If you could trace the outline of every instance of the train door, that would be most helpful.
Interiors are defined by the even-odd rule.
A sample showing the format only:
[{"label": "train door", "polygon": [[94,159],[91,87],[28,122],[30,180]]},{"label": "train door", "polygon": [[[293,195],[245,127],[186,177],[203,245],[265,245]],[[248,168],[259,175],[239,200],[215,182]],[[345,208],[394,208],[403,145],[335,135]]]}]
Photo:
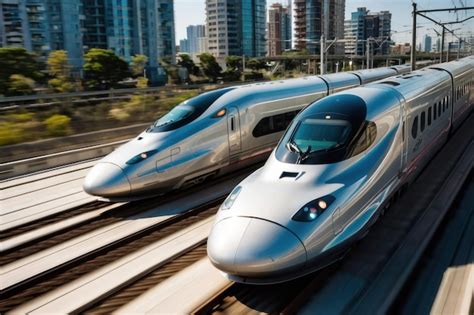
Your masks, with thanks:
[{"label": "train door", "polygon": [[239,110],[235,107],[228,108],[227,123],[228,129],[229,151],[229,155],[232,156],[232,155],[240,152],[241,148],[241,142],[240,123]]}]

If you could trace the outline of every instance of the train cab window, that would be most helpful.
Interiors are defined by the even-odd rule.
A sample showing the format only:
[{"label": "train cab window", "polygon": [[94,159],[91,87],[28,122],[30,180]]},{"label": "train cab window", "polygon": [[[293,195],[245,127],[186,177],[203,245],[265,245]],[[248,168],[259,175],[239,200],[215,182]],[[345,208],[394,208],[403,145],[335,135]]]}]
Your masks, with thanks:
[{"label": "train cab window", "polygon": [[226,93],[236,88],[224,88],[217,90],[203,93],[195,97],[189,99],[181,103],[155,122],[146,132],[162,132],[174,130],[187,124],[199,117],[203,113],[218,99]]},{"label": "train cab window", "polygon": [[262,118],[257,124],[253,130],[252,135],[256,138],[267,135],[283,131],[286,129],[293,119],[298,113],[300,111],[293,111],[289,112],[271,116]]},{"label": "train cab window", "polygon": [[428,127],[429,126],[431,125],[432,117],[432,108],[431,105],[428,109],[427,120]]},{"label": "train cab window", "polygon": [[418,116],[416,116],[413,121],[412,128],[411,132],[412,134],[413,139],[416,139],[418,131]]},{"label": "train cab window", "polygon": [[426,120],[425,116],[425,112],[424,111],[421,113],[420,122],[420,131],[423,132],[425,128],[425,120]]},{"label": "train cab window", "polygon": [[377,127],[374,122],[366,120],[367,106],[362,98],[352,95],[334,95],[315,102],[307,107],[296,117],[279,143],[275,151],[276,158],[281,162],[295,164],[308,164],[312,165],[337,163],[348,159],[368,149],[377,139]]}]

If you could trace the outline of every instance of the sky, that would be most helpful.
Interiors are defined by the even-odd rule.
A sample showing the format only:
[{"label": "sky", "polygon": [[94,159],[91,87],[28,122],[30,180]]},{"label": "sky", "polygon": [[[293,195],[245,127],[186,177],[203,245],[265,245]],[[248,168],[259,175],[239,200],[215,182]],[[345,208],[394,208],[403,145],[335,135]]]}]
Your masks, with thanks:
[{"label": "sky", "polygon": [[[371,11],[389,10],[392,14],[392,31],[398,32],[391,37],[397,42],[411,42],[412,6],[412,0],[346,0],[346,8],[345,13],[346,19],[350,19],[350,14],[359,7],[366,7]],[[178,45],[180,39],[186,38],[186,25],[205,24],[205,0],[174,0],[175,6],[175,15],[176,41]],[[418,9],[429,9],[444,8],[456,6],[459,7],[463,4],[468,7],[474,6],[474,0],[417,0]],[[417,41],[420,42],[424,34],[428,34],[435,37],[437,36],[433,29],[434,27],[439,33],[440,27],[422,17],[418,17]],[[428,15],[438,21],[445,22],[455,21],[457,17],[455,13],[440,13],[429,13]],[[468,32],[474,32],[474,18],[463,24],[457,24],[451,27],[452,29],[463,28],[455,32],[462,35]],[[474,15],[474,10],[469,11],[459,11],[458,15],[459,21]],[[267,0],[267,8],[273,3],[287,3],[287,0]],[[451,40],[450,34],[447,40]]]}]

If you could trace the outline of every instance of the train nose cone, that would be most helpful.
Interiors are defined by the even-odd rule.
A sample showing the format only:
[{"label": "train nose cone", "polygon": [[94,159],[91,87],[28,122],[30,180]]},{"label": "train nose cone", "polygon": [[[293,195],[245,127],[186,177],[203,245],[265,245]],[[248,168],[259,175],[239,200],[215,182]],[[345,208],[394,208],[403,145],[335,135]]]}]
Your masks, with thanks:
[{"label": "train nose cone", "polygon": [[306,252],[304,246],[294,234],[284,227],[268,221],[256,218],[234,217],[220,221],[215,224],[209,237],[208,242],[208,255],[212,263],[219,269],[230,274],[249,277],[256,277],[274,275],[296,269],[303,266],[306,262]]},{"label": "train nose cone", "polygon": [[88,173],[83,184],[84,191],[91,195],[104,197],[125,196],[129,194],[131,190],[131,186],[129,180],[121,168],[115,164],[104,162],[99,162]]}]

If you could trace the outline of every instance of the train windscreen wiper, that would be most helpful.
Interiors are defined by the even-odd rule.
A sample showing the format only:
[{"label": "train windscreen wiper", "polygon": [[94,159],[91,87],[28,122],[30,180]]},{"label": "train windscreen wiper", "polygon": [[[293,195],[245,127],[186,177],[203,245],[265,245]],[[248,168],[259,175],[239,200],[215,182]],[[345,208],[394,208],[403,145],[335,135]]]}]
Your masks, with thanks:
[{"label": "train windscreen wiper", "polygon": [[311,150],[311,146],[308,146],[307,150],[304,153],[301,149],[294,141],[291,140],[287,142],[286,147],[287,147],[289,151],[294,152],[298,154],[298,158],[296,162],[296,164],[300,164],[305,160],[306,160],[312,151]]}]

